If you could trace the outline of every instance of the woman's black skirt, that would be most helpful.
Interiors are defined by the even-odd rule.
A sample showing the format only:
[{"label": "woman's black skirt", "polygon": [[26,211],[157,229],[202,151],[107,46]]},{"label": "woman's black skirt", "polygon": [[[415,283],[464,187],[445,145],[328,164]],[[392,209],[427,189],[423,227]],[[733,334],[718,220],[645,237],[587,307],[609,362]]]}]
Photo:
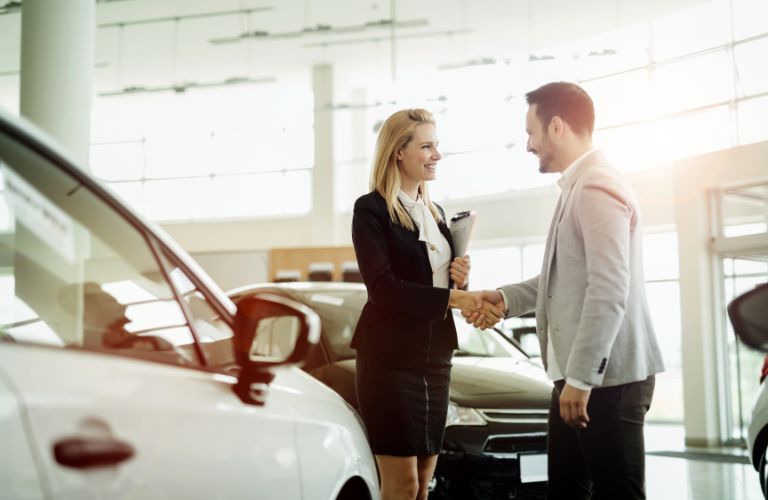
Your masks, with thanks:
[{"label": "woman's black skirt", "polygon": [[358,404],[374,454],[401,456],[426,456],[439,454],[443,440],[447,413],[452,352],[441,355],[434,353],[430,355],[398,352],[368,351],[358,351],[356,361],[356,389]]}]

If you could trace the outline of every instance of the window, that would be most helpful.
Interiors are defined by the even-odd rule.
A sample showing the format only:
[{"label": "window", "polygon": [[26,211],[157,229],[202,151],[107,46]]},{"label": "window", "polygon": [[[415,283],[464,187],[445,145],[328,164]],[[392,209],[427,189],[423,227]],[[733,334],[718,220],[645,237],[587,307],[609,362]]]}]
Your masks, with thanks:
[{"label": "window", "polygon": [[608,77],[591,80],[583,84],[584,89],[592,96],[596,111],[596,128],[600,128],[648,118],[652,108],[652,100],[649,73],[647,69],[643,69],[622,73]]},{"label": "window", "polygon": [[728,0],[718,0],[699,5],[652,21],[653,51],[654,59],[658,61],[667,59],[720,45],[725,43],[730,33],[729,23],[723,21],[730,18]]},{"label": "window", "polygon": [[745,100],[739,103],[737,114],[739,143],[743,145],[761,141],[768,140],[768,128],[763,125],[764,119],[768,114],[768,97],[762,97],[763,98]]},{"label": "window", "polygon": [[244,86],[221,89],[200,89],[173,96],[130,95],[97,99],[94,104],[94,134],[91,151],[93,171],[129,203],[152,219],[165,221],[203,219],[215,217],[250,217],[308,213],[311,207],[311,173],[314,162],[313,107],[312,94],[307,90],[289,86]]},{"label": "window", "polygon": [[5,215],[0,273],[0,334],[4,340],[86,349],[186,366],[200,366],[194,347],[195,341],[184,314],[176,300],[144,235],[89,190],[52,164],[0,134],[0,175],[3,181],[0,196]]},{"label": "window", "polygon": [[733,7],[733,16],[734,38],[740,40],[765,33],[766,27],[766,19],[768,19],[768,4],[763,0],[731,0]]},{"label": "window", "polygon": [[673,232],[643,234],[643,260],[646,283],[646,294],[654,328],[664,360],[665,371],[656,375],[656,387],[654,393],[654,400],[647,418],[653,421],[668,421],[679,422],[683,420],[682,336],[679,285],[678,252],[677,234]]},{"label": "window", "polygon": [[742,96],[749,96],[768,91],[768,69],[764,63],[765,58],[768,53],[768,37],[752,41],[735,46],[735,57],[737,76],[737,89]]},{"label": "window", "polygon": [[732,78],[733,72],[728,55],[724,49],[719,51],[668,64],[661,65],[653,70],[651,79],[652,87],[652,106],[656,115],[661,115],[695,108],[711,104],[726,102],[730,99],[733,86]]},{"label": "window", "polygon": [[[232,340],[233,332],[189,278],[185,272],[164,255],[163,260],[166,269],[177,292],[184,302],[186,311],[190,318],[192,327],[200,343],[200,347],[206,358],[208,366],[222,370],[233,369],[238,366],[234,358]],[[286,357],[291,352],[283,353]]]}]

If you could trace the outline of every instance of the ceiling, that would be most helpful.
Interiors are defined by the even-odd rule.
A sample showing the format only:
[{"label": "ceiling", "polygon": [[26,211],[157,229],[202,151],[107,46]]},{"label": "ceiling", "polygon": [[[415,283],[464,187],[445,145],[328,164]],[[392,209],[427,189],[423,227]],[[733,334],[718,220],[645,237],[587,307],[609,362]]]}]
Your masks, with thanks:
[{"label": "ceiling", "polygon": [[[308,84],[312,73],[307,69],[316,64],[333,63],[336,82],[415,78],[424,70],[468,64],[523,54],[532,54],[564,41],[641,22],[697,4],[703,0],[593,0],[588,3],[560,0],[426,0],[418,2],[371,0],[99,0],[96,9],[96,21],[94,86],[97,93],[135,87],[168,87],[186,82],[213,83],[239,78]],[[15,2],[0,0],[0,105],[8,105],[18,98],[18,75],[20,56],[20,15]]]}]

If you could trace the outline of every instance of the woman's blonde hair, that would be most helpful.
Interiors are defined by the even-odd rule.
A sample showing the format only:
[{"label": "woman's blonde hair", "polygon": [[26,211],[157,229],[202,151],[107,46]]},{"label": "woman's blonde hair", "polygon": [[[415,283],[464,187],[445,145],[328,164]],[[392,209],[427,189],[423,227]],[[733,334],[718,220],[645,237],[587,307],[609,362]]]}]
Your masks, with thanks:
[{"label": "woman's blonde hair", "polygon": [[[414,223],[406,210],[398,200],[398,194],[401,189],[401,175],[397,160],[397,153],[408,145],[414,136],[416,128],[420,125],[427,124],[435,125],[433,114],[424,109],[412,108],[398,111],[391,115],[382,125],[378,135],[370,183],[370,191],[377,191],[385,199],[390,217],[392,221],[411,230],[415,230]],[[442,217],[436,206],[431,202],[425,181],[421,181],[418,190],[425,204],[438,222],[442,221]]]}]

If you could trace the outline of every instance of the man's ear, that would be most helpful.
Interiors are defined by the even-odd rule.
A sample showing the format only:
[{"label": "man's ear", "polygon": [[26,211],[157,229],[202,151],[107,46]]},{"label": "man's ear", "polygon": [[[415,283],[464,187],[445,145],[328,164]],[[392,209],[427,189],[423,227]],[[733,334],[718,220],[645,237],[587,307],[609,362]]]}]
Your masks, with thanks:
[{"label": "man's ear", "polygon": [[565,124],[562,119],[562,118],[558,116],[554,116],[551,120],[548,127],[548,131],[556,137],[562,137],[563,131],[564,133]]}]

